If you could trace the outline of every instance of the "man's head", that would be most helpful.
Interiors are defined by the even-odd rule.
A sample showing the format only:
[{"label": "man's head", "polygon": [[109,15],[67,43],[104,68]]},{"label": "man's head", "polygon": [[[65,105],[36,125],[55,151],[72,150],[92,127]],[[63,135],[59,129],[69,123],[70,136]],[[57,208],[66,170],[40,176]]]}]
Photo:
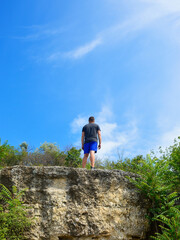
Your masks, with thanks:
[{"label": "man's head", "polygon": [[89,118],[89,123],[91,123],[95,122],[95,118],[92,116],[90,117]]}]

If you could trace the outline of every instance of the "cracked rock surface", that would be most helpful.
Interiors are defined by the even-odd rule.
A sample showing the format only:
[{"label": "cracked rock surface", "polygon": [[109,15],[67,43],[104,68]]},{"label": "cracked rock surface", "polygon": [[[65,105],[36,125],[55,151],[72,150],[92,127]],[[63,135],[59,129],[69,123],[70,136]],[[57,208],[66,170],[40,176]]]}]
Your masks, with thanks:
[{"label": "cracked rock surface", "polygon": [[145,216],[147,212],[148,203],[128,180],[126,176],[136,177],[134,174],[117,170],[88,170],[79,168],[71,168],[55,166],[47,167],[40,167],[34,166],[30,167],[24,166],[14,166],[5,168],[0,171],[0,182],[10,189],[13,184],[17,186],[18,190],[28,188],[23,199],[26,204],[32,206],[31,213],[36,219],[35,225],[28,235],[29,240],[90,240],[94,239],[105,240],[135,240],[146,239],[146,234],[149,229],[148,222]]}]

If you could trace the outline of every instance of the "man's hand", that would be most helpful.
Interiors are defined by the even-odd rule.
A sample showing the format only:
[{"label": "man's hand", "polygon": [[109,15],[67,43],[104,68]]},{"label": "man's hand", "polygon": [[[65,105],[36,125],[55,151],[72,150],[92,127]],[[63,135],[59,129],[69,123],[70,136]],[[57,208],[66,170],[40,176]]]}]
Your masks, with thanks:
[{"label": "man's hand", "polygon": [[82,145],[82,150],[84,150],[84,145]]},{"label": "man's hand", "polygon": [[102,142],[101,137],[101,132],[102,131],[98,130],[98,134],[99,142],[98,148],[101,149],[101,140]]}]

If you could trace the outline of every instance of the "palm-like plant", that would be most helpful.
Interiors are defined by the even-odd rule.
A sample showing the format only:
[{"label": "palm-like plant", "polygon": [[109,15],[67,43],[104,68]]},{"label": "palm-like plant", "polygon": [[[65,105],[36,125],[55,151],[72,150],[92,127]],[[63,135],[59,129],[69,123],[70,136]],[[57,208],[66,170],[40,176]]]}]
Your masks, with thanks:
[{"label": "palm-like plant", "polygon": [[171,215],[171,216],[172,217],[163,215],[166,213],[159,215],[156,219],[162,224],[160,225],[159,225],[162,231],[162,233],[156,233],[156,237],[152,236],[152,239],[159,240],[179,240],[180,238],[180,212],[178,208],[174,207],[170,209],[168,213]]},{"label": "palm-like plant", "polygon": [[151,207],[149,210],[149,218],[155,227],[157,236],[152,238],[158,240],[179,240],[180,229],[180,215],[179,206],[175,206],[176,201],[180,198],[177,197],[177,192],[171,192],[173,188],[172,189],[172,184],[170,180],[171,172],[169,169],[169,161],[162,159],[152,158],[148,154],[146,159],[141,161],[141,164],[138,165],[138,172],[139,176],[135,179],[128,178],[139,190],[139,191],[145,195],[145,197],[149,199],[151,203]]},{"label": "palm-like plant", "polygon": [[29,218],[26,209],[29,208],[22,203],[25,203],[21,200],[27,188],[22,190],[18,192],[16,186],[12,186],[12,192],[6,187],[2,184],[0,184],[0,199],[2,203],[1,205],[0,203],[0,239],[6,240],[4,239],[12,240],[17,239],[15,240],[25,239],[25,232],[27,232],[30,228],[32,224],[32,219]]}]

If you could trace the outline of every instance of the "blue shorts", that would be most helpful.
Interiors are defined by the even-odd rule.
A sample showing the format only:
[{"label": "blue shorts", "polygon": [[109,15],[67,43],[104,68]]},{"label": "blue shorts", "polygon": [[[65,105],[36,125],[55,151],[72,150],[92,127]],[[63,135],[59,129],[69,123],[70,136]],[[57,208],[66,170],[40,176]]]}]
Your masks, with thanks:
[{"label": "blue shorts", "polygon": [[91,150],[95,151],[96,154],[97,150],[97,142],[95,141],[87,143],[84,144],[84,154],[86,154],[90,152]]}]

